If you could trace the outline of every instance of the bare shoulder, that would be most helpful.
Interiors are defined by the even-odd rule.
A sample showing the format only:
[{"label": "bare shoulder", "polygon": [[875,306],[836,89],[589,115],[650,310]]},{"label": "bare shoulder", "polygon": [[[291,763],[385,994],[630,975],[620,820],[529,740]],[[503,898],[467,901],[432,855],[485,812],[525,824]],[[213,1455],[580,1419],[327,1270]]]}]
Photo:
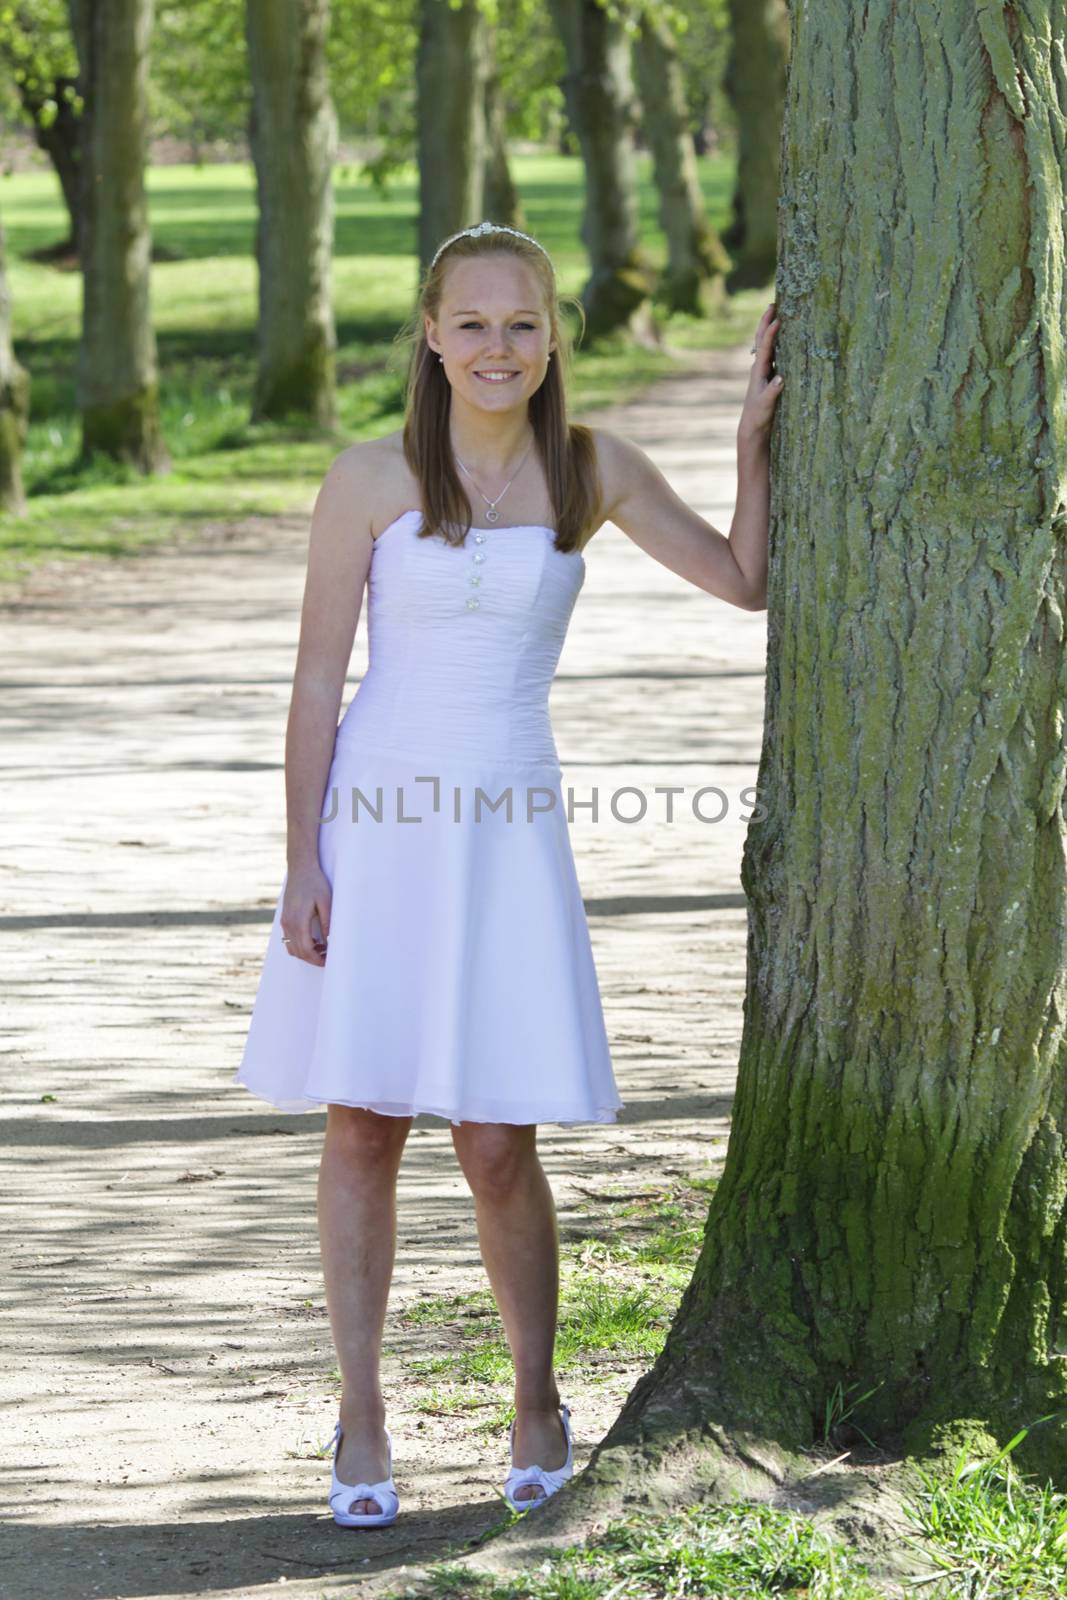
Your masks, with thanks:
[{"label": "bare shoulder", "polygon": [[372,493],[368,500],[371,510],[372,532],[375,538],[396,520],[403,512],[420,508],[422,490],[405,457],[403,447],[403,429],[396,430],[367,443],[373,450],[373,470],[376,475]]},{"label": "bare shoulder", "polygon": [[402,430],[368,440],[357,441],[343,449],[328,468],[319,496],[346,504],[360,531],[367,538],[374,539],[405,510],[417,506],[419,502],[418,485],[406,463],[402,445]]}]

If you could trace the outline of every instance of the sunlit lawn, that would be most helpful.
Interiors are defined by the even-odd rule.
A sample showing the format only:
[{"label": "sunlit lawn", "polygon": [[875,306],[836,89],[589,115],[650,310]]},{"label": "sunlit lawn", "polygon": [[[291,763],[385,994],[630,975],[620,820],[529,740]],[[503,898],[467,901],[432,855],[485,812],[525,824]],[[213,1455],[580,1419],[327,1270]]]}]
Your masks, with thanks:
[{"label": "sunlit lawn", "polygon": [[[336,180],[336,242],[333,283],[338,342],[339,428],[328,438],[288,427],[248,425],[255,361],[256,272],[254,260],[255,192],[250,165],[154,168],[148,177],[154,246],[162,258],[153,265],[152,302],[159,352],[164,430],[173,470],[148,479],[105,462],[78,468],[79,429],[74,400],[82,283],[77,272],[36,264],[27,256],[65,234],[65,219],[52,173],[17,174],[0,180],[0,210],[6,234],[16,353],[32,376],[32,414],[23,468],[30,509],[25,518],[0,517],[0,580],[43,558],[119,553],[211,523],[236,521],[246,514],[308,509],[330,459],[349,441],[390,431],[402,421],[403,360],[393,338],[412,305],[417,285],[415,238],[417,191],[415,169],[408,169],[384,199],[351,168],[338,168]],[[588,270],[579,238],[583,170],[576,158],[516,155],[512,163],[526,213],[524,225],[550,248],[563,292],[578,295]],[[618,343],[578,355],[571,403],[576,414],[625,398],[676,364],[673,355]],[[757,289],[739,295],[711,319],[672,318],[665,331],[671,349],[742,343],[757,323],[766,295]],[[710,215],[717,227],[728,224],[733,162],[719,156],[699,162]],[[665,251],[648,155],[639,157],[642,235],[652,260],[663,263]]]}]

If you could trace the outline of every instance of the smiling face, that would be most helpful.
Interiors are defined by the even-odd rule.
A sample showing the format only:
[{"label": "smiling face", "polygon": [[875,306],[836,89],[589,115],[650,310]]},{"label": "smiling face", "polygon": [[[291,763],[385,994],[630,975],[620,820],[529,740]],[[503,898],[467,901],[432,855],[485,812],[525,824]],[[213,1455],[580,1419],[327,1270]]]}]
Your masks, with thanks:
[{"label": "smiling face", "polygon": [[501,252],[457,260],[447,270],[437,319],[424,319],[428,345],[444,357],[444,370],[454,390],[473,406],[497,412],[524,405],[545,379],[550,351],[556,348],[537,275],[525,261],[510,253]]}]

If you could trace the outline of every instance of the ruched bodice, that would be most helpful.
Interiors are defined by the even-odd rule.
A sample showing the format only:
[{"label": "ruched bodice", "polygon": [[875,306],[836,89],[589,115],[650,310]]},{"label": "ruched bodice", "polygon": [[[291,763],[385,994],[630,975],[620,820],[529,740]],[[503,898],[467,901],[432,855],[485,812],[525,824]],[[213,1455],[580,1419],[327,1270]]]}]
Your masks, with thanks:
[{"label": "ruched bodice", "polygon": [[375,539],[367,587],[368,667],[339,726],[338,745],[420,758],[490,760],[496,763],[559,763],[548,708],[549,693],[586,568],[582,554],[556,550],[554,531],[540,524],[470,530],[462,547],[437,536],[419,538],[421,512],[409,509]]}]

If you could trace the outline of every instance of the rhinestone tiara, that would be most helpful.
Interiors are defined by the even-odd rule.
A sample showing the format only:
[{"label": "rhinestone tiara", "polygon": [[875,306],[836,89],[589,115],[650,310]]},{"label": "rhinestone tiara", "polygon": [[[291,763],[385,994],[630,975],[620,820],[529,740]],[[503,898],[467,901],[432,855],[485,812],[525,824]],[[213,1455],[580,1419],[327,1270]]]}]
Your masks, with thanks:
[{"label": "rhinestone tiara", "polygon": [[499,232],[511,234],[524,239],[531,243],[548,255],[538,240],[520,230],[504,225],[495,224],[489,221],[483,221],[478,224],[464,229],[450,236],[439,246],[430,264],[430,271],[435,267],[443,251],[456,240],[462,237],[477,237]]}]

